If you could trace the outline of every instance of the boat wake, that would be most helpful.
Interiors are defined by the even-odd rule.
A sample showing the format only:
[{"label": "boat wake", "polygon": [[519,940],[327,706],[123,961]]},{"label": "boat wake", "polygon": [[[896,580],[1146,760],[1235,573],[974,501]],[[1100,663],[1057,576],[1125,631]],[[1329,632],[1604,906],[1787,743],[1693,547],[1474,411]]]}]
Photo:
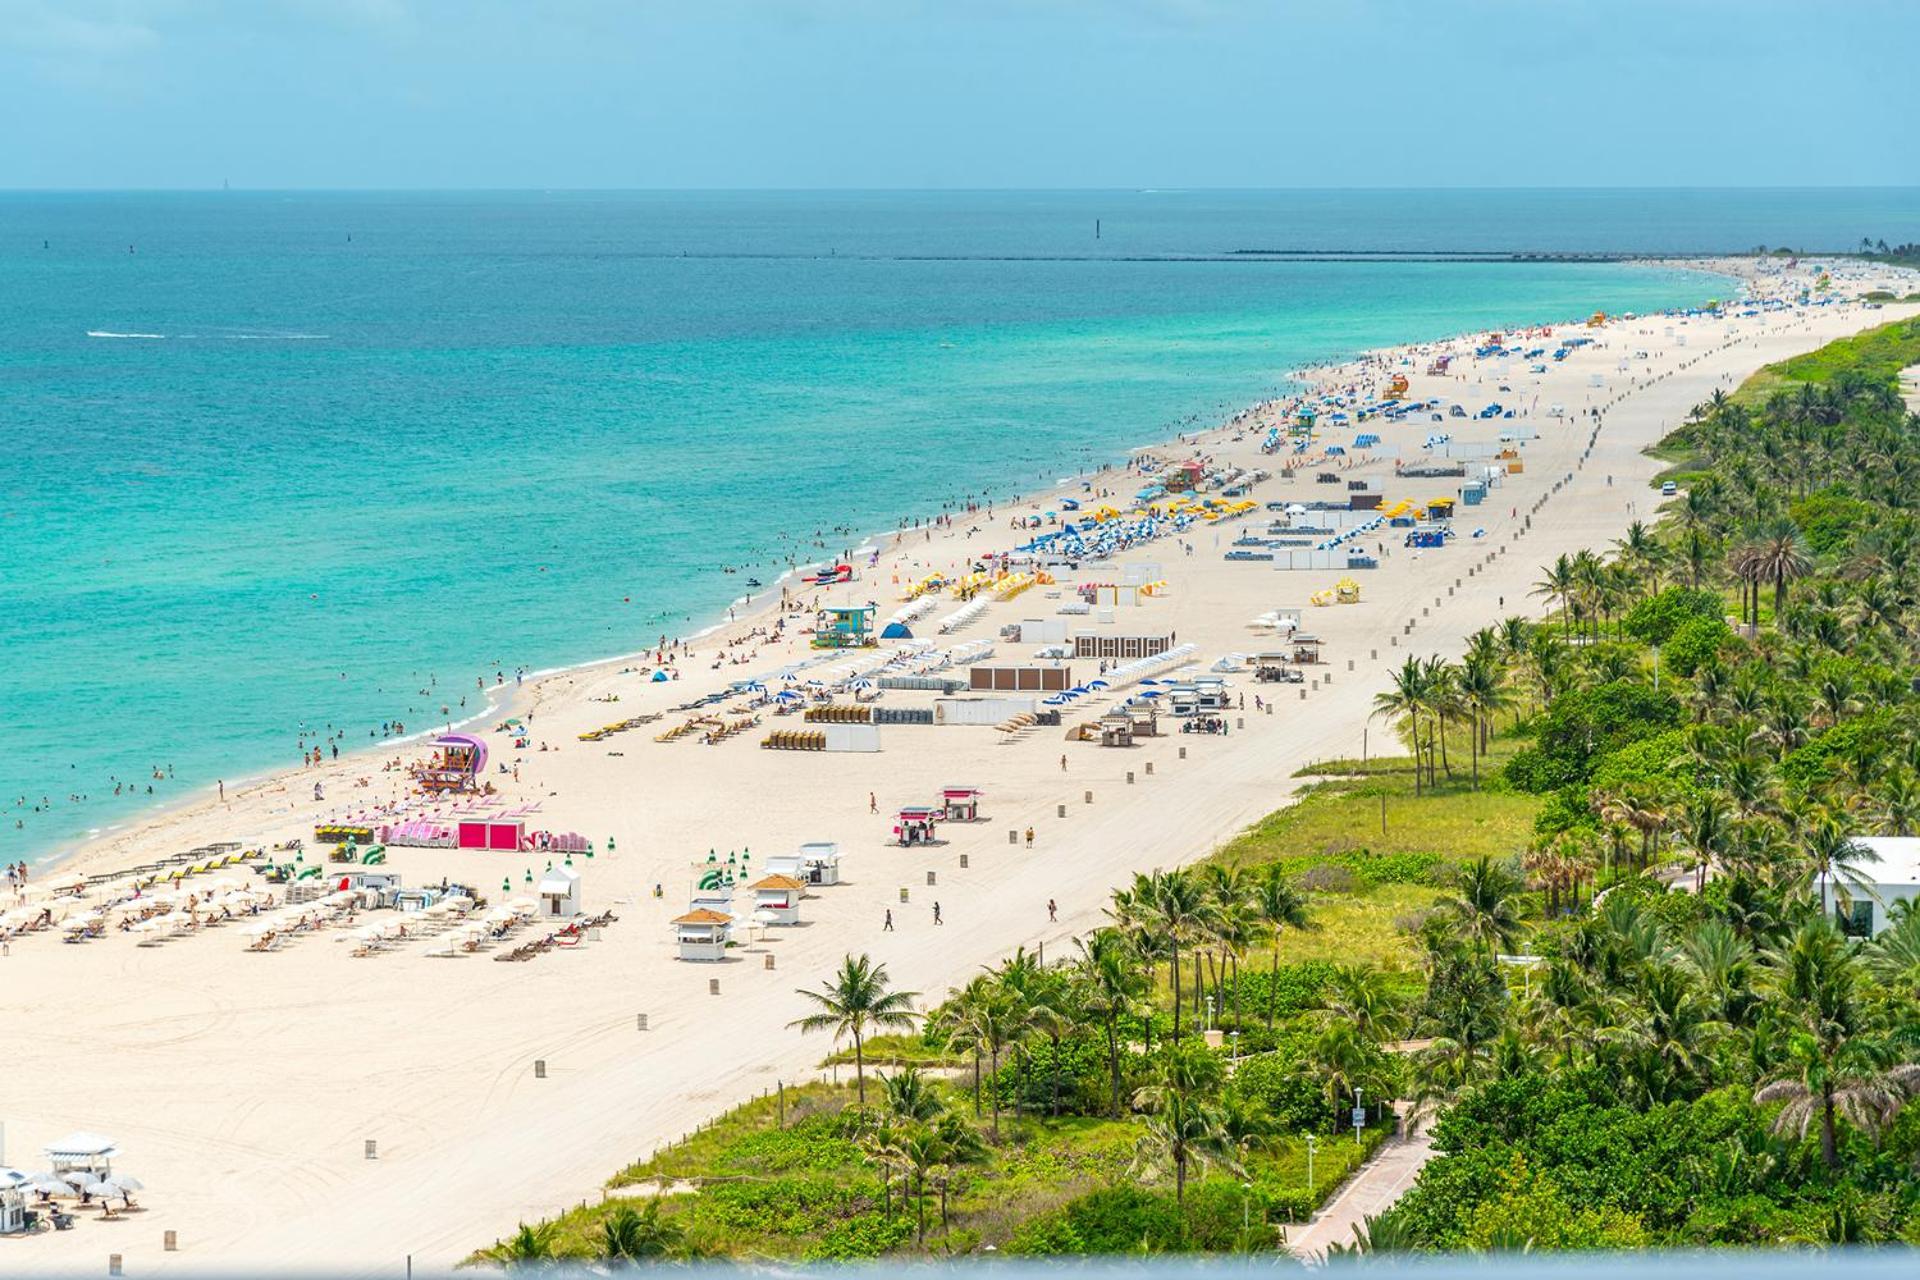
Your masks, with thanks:
[{"label": "boat wake", "polygon": [[132,332],[123,332],[91,330],[85,332],[89,338],[106,339],[134,339],[151,340],[164,339],[166,335],[158,333]]}]

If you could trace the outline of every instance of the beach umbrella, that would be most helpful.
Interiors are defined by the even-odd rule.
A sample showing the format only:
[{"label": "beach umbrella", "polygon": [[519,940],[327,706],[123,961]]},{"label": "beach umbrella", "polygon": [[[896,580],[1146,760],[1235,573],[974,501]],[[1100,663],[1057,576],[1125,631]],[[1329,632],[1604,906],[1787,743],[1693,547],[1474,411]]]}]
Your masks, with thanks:
[{"label": "beach umbrella", "polygon": [[145,1190],[144,1184],[138,1179],[130,1175],[122,1174],[116,1174],[104,1181],[104,1185],[121,1192]]}]

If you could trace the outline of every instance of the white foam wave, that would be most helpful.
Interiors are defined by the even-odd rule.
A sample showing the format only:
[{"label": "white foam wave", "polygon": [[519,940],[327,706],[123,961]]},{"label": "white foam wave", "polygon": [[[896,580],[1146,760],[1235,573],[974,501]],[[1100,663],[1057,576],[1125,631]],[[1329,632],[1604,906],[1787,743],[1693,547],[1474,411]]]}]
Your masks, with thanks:
[{"label": "white foam wave", "polygon": [[85,333],[89,338],[110,339],[136,339],[151,340],[164,339],[166,335],[157,333],[90,330]]}]

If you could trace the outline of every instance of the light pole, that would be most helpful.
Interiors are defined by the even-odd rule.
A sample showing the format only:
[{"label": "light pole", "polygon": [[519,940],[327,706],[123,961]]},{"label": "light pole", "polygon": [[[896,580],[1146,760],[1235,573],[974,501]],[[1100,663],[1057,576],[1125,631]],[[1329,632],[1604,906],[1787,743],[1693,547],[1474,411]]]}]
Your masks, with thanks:
[{"label": "light pole", "polygon": [[1310,1132],[1305,1135],[1307,1153],[1307,1179],[1310,1200],[1314,1190],[1314,1156],[1317,1149],[1317,1140],[1315,1135]]}]

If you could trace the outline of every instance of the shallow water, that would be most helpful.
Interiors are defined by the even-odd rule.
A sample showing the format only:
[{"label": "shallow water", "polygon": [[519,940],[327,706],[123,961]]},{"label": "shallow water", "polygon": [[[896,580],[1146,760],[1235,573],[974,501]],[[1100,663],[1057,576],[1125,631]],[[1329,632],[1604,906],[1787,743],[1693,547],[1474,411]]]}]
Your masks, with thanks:
[{"label": "shallow water", "polygon": [[[434,722],[477,709],[476,675],[584,661],[692,630],[745,588],[815,550],[979,494],[1028,490],[1283,389],[1284,370],[1373,346],[1483,327],[1697,302],[1726,288],[1718,278],[1612,265],[1437,265],[1188,261],[1248,248],[1731,249],[1757,240],[1721,200],[1650,209],[1643,198],[1468,193],[787,195],[433,195],[0,195],[0,382],[7,481],[0,521],[0,859],[39,855],[215,780],[290,765],[323,726],[363,746],[383,721]],[[1841,227],[1861,211],[1788,203],[1780,217]]]}]

